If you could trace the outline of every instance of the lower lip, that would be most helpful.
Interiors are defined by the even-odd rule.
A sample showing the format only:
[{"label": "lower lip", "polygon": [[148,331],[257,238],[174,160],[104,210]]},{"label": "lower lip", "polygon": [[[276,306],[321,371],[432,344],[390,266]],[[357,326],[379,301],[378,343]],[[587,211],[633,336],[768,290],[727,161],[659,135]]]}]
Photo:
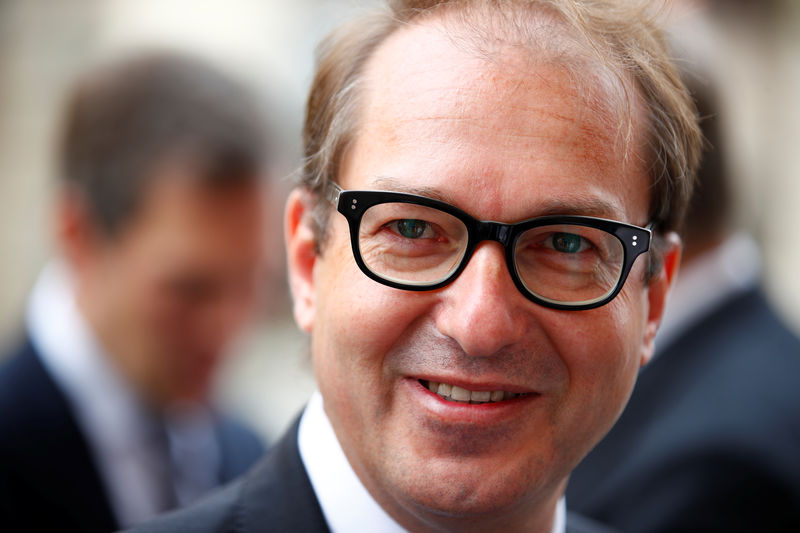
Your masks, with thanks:
[{"label": "lower lip", "polygon": [[421,407],[437,417],[452,422],[464,422],[472,424],[489,424],[509,420],[521,414],[540,398],[540,394],[532,393],[509,400],[476,404],[472,404],[447,400],[425,388],[416,378],[408,378],[403,381],[403,385],[413,402],[420,403]]}]

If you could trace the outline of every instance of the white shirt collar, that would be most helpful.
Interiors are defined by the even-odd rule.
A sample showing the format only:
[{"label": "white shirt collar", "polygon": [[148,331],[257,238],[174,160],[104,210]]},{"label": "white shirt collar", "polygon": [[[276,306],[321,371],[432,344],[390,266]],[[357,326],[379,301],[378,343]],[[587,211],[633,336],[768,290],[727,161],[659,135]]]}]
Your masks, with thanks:
[{"label": "white shirt collar", "polygon": [[[400,533],[406,531],[390,517],[377,503],[362,484],[350,465],[341,447],[323,407],[323,401],[319,392],[314,392],[301,418],[298,436],[298,443],[300,455],[328,525],[332,533],[347,533],[357,531],[365,533]],[[566,524],[566,506],[563,496],[558,502],[552,533],[564,533]]]},{"label": "white shirt collar", "polygon": [[[194,410],[178,413],[167,413],[161,428],[154,413],[146,409],[135,392],[113,365],[77,307],[70,274],[64,264],[53,261],[44,268],[32,291],[26,317],[28,333],[45,369],[65,396],[92,453],[115,516],[121,526],[126,527],[153,517],[175,498],[182,504],[196,498],[199,490],[216,485],[220,457],[212,418],[208,412]],[[165,438],[168,443],[170,457],[165,457]]]},{"label": "white shirt collar", "polygon": [[655,341],[658,354],[704,316],[710,313],[730,297],[756,286],[760,275],[761,263],[758,247],[751,237],[742,233],[734,235],[712,251],[698,257],[686,266],[682,265],[670,294],[660,328]]},{"label": "white shirt collar", "polygon": [[72,282],[65,266],[59,263],[50,263],[44,269],[32,291],[27,314],[28,331],[32,342],[46,369],[66,395],[83,427],[105,446],[120,447],[133,446],[141,437],[141,432],[134,429],[148,419],[148,414],[142,407],[131,388],[112,365],[78,309],[72,289]]}]

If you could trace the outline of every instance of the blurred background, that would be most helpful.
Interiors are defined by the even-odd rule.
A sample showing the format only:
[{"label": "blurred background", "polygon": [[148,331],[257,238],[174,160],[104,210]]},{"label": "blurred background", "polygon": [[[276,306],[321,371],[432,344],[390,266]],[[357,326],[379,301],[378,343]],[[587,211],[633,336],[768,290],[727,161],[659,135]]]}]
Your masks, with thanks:
[{"label": "blurred background", "polygon": [[[169,47],[197,53],[256,89],[263,102],[277,148],[272,170],[284,195],[300,157],[300,133],[304,101],[312,76],[314,46],[328,31],[360,10],[379,4],[375,0],[62,0],[0,0],[0,283],[0,346],[7,347],[19,338],[27,293],[52,249],[48,209],[52,190],[55,128],[65,90],[76,75],[95,64],[140,48]],[[764,251],[764,276],[770,296],[791,326],[800,332],[800,238],[792,231],[800,226],[800,101],[800,3],[795,0],[730,0],[704,1],[676,0],[671,13],[674,37],[688,67],[719,92],[719,118],[729,159],[728,166],[735,183],[736,222],[755,237]],[[221,402],[250,422],[271,442],[282,432],[313,390],[306,340],[292,320],[284,273],[279,275],[266,295],[260,318],[250,327],[221,374],[217,390]],[[282,201],[276,199],[274,230],[281,233]],[[270,253],[276,263],[283,264],[282,248]]]}]

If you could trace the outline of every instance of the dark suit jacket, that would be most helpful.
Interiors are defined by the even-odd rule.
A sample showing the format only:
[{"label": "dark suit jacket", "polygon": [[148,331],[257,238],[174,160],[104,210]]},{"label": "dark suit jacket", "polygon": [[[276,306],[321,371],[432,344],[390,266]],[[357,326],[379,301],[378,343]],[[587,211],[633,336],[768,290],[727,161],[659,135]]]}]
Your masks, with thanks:
[{"label": "dark suit jacket", "polygon": [[[43,367],[30,342],[26,342],[0,369],[0,531],[108,532],[118,528],[100,476],[84,436],[78,426],[66,398]],[[249,468],[264,452],[258,439],[241,425],[229,420],[220,420],[218,431],[222,460],[220,482],[226,482]]]},{"label": "dark suit jacket", "polygon": [[[207,533],[263,533],[272,532],[327,533],[329,529],[301,459],[297,441],[299,418],[273,449],[249,473],[198,504],[168,514],[134,529],[134,533],[167,533],[176,532]],[[613,531],[580,516],[569,514],[567,520],[567,533],[613,533]]]},{"label": "dark suit jacket", "polygon": [[566,494],[571,508],[627,532],[711,532],[800,531],[800,343],[776,318],[761,293],[755,290],[732,299],[675,342],[642,371],[628,406],[608,436],[595,448],[573,474]]}]

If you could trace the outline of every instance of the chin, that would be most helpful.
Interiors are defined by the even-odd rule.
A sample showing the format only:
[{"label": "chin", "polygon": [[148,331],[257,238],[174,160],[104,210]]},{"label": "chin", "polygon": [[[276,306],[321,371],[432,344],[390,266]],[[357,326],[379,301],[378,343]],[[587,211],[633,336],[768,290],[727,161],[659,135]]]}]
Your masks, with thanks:
[{"label": "chin", "polygon": [[516,509],[536,499],[537,485],[531,477],[535,473],[520,469],[508,475],[496,469],[480,468],[465,469],[455,465],[448,475],[438,475],[431,473],[413,481],[408,485],[407,498],[419,511],[445,519],[456,520],[465,519],[476,520],[508,515]]},{"label": "chin", "polygon": [[193,383],[176,385],[172,390],[173,392],[169,396],[170,399],[169,404],[176,407],[185,406],[189,406],[207,403],[210,392],[207,384],[200,384],[193,382]]}]

